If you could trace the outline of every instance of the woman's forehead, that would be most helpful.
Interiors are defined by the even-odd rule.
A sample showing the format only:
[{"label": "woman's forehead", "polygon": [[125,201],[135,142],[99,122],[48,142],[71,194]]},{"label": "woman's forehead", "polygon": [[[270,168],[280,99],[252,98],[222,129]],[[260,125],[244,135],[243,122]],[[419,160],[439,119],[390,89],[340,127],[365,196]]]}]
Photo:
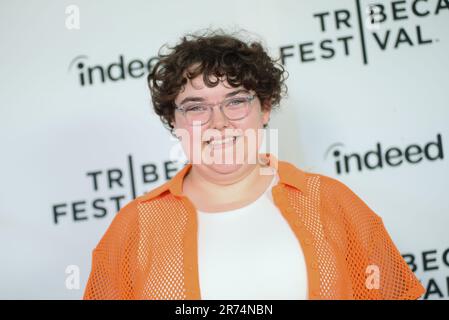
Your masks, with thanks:
[{"label": "woman's forehead", "polygon": [[[216,85],[211,87],[206,85],[203,78],[202,74],[192,79],[187,79],[186,84],[182,88],[175,100],[179,101],[183,99],[188,96],[205,97],[203,98],[212,97],[223,97],[230,92],[244,88],[243,86],[235,87],[231,86],[226,79],[226,77],[221,77]],[[218,78],[212,74],[209,78],[212,82],[216,82]]]}]

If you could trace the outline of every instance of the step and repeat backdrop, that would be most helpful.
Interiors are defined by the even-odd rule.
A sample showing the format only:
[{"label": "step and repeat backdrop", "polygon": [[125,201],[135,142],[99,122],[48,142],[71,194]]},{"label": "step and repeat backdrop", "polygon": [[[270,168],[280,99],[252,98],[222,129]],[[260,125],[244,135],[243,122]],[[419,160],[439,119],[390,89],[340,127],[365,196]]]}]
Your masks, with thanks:
[{"label": "step and repeat backdrop", "polygon": [[147,73],[157,61],[158,49],[165,44],[174,45],[184,33],[218,27],[231,32],[243,30],[244,38],[262,40],[272,56],[281,60],[288,72],[288,95],[271,118],[270,129],[278,129],[278,156],[308,171],[331,176],[345,183],[382,217],[391,236],[406,260],[427,289],[424,299],[449,299],[449,167],[448,163],[449,115],[449,0],[259,0],[215,2],[211,1],[140,0],[128,1],[0,1],[0,168],[1,172],[0,197],[0,299],[81,299],[91,266],[91,253],[118,210],[128,202],[170,179],[184,164],[175,141],[153,112],[146,81]]}]

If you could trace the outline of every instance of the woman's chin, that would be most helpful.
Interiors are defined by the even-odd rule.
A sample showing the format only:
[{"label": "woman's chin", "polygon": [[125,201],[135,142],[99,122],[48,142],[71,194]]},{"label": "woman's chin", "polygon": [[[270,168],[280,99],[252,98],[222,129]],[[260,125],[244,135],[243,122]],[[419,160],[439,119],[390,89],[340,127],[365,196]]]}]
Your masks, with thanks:
[{"label": "woman's chin", "polygon": [[220,147],[213,147],[207,144],[203,145],[202,156],[203,164],[207,166],[211,170],[217,173],[222,174],[231,174],[238,170],[242,167],[244,161],[241,157],[245,158],[243,155],[237,156],[237,152],[243,153],[245,151],[241,150],[237,150],[235,143],[233,143]]},{"label": "woman's chin", "polygon": [[209,165],[208,164],[209,169],[210,169],[220,174],[231,174],[234,172],[235,172],[242,167],[242,164],[238,164],[234,163],[228,164],[225,163],[221,164],[213,163]]}]

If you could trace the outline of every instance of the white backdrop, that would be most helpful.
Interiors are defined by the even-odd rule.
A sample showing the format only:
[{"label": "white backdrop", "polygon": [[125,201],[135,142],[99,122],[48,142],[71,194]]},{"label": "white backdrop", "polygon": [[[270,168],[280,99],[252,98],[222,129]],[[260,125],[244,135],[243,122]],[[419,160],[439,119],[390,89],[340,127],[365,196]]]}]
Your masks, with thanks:
[{"label": "white backdrop", "polygon": [[[306,170],[332,176],[347,184],[383,219],[393,239],[428,291],[426,299],[449,299],[449,213],[448,180],[449,96],[447,87],[449,66],[449,1],[288,0],[208,1],[7,1],[0,1],[0,139],[1,143],[0,230],[0,299],[81,299],[90,269],[92,251],[119,208],[131,199],[165,182],[183,164],[170,162],[170,149],[175,143],[153,113],[146,83],[146,65],[152,61],[162,43],[174,44],[185,33],[208,27],[220,27],[233,31],[243,28],[262,39],[274,57],[282,56],[290,76],[288,80],[289,94],[271,120],[270,127],[280,129],[279,157]],[[383,11],[375,16],[376,23],[370,26],[366,8],[370,4],[383,4]],[[382,166],[376,166],[376,148],[382,157]],[[343,158],[353,154],[346,169]],[[356,161],[357,154],[363,161],[359,170]],[[102,82],[100,67],[106,75]]]}]

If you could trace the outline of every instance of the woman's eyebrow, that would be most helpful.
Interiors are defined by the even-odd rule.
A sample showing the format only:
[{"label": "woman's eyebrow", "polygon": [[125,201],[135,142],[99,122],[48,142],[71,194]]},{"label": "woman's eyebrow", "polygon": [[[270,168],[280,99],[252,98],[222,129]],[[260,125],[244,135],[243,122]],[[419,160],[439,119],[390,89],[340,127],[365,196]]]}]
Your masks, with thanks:
[{"label": "woman's eyebrow", "polygon": [[233,91],[225,95],[226,99],[228,97],[230,97],[234,96],[240,93],[249,93],[249,91],[245,89],[239,89],[234,91]]},{"label": "woman's eyebrow", "polygon": [[[179,105],[181,105],[187,102],[193,101],[194,102],[199,102],[207,100],[203,97],[197,96],[189,96],[191,97],[187,97],[182,100]],[[240,89],[233,91],[226,94],[225,97],[226,98],[234,96],[240,93],[249,93],[249,91],[245,89]]]}]

